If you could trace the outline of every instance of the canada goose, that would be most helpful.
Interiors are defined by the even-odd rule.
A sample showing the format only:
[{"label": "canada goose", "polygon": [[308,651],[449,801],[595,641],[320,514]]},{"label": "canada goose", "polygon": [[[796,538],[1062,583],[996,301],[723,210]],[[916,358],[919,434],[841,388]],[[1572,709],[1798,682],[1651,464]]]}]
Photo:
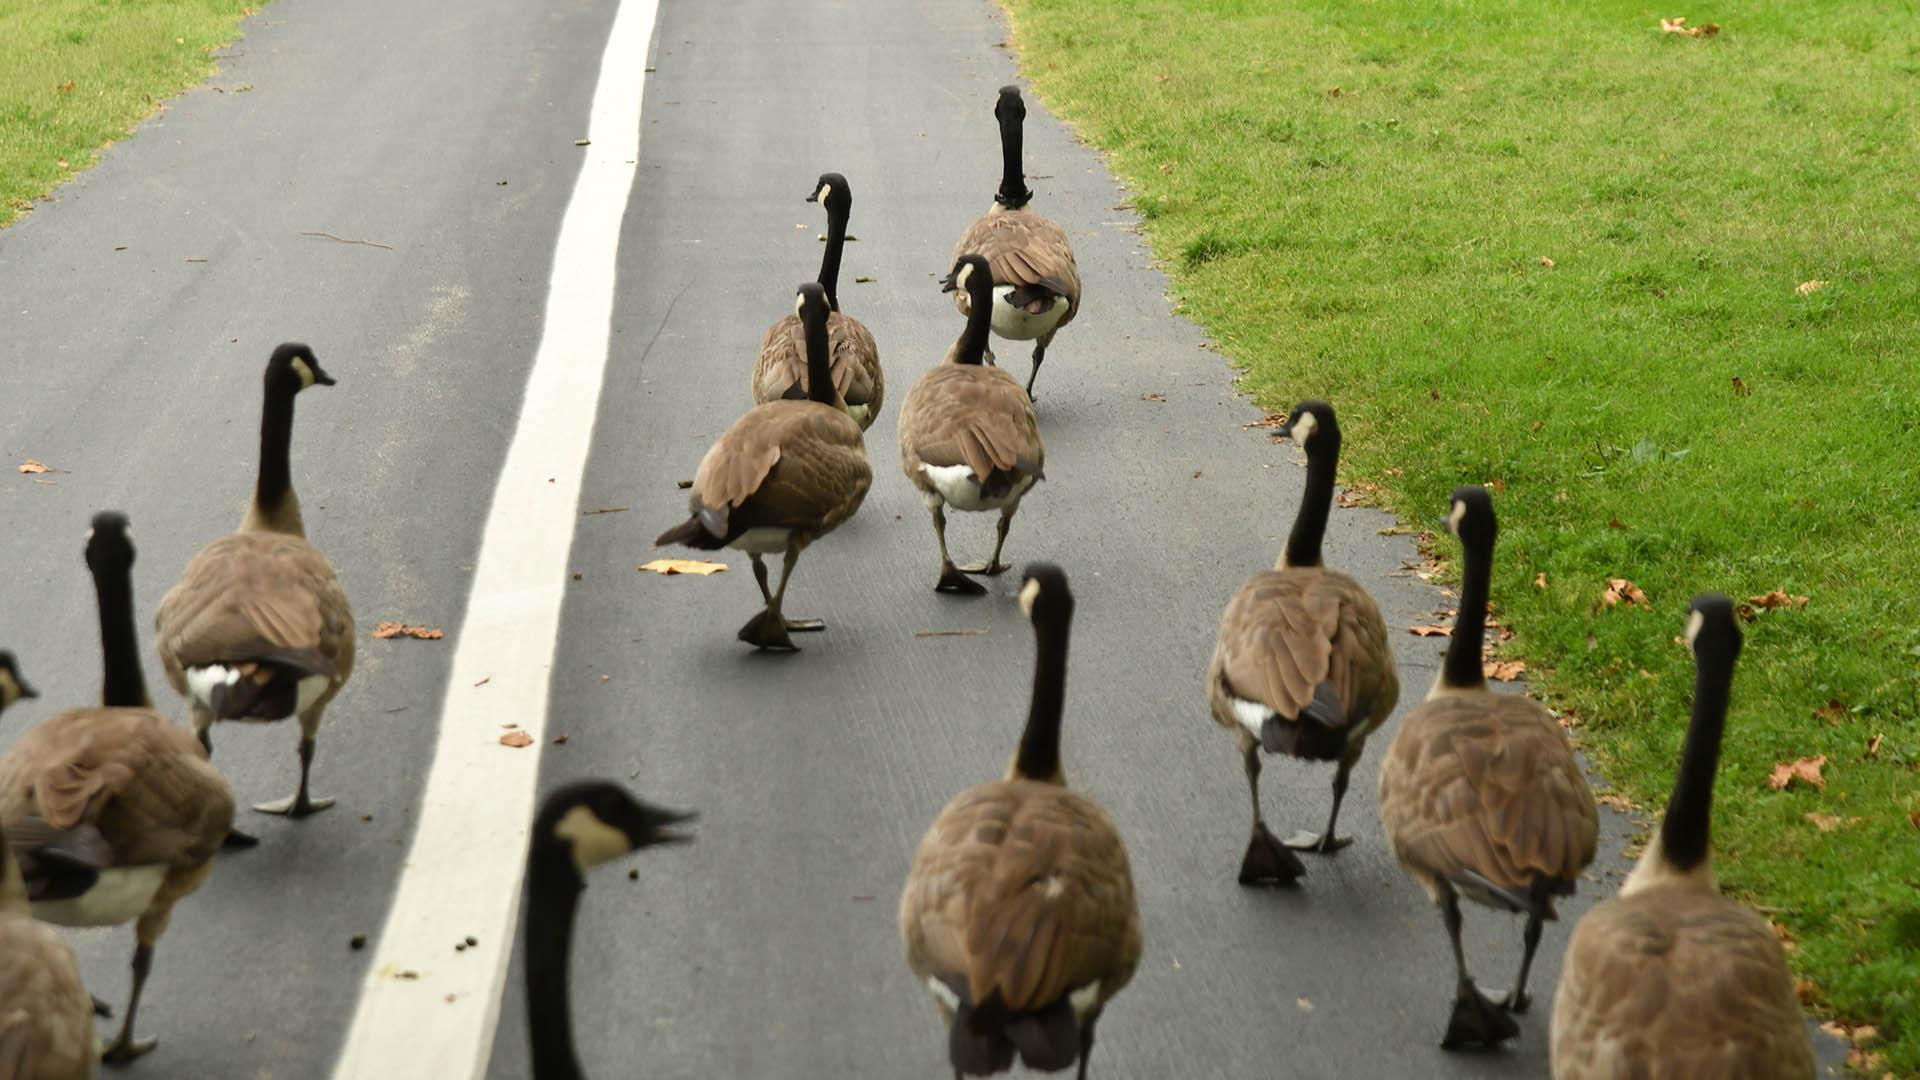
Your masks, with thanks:
[{"label": "canada goose", "polygon": [[[289,456],[296,395],[311,385],[335,385],[306,345],[289,343],[275,349],[265,369],[259,469],[255,492],[238,531],[210,542],[196,554],[162,602],[156,616],[157,648],[168,682],[188,701],[194,730],[211,753],[211,726],[217,721],[277,721],[298,715],[300,779],[294,796],[253,805],[256,811],[300,818],[332,806],[334,799],[310,796],[309,779],[316,735],[327,707],[351,675],[355,651],[355,628],[349,602],[327,557],[306,540],[300,505],[290,479]],[[235,844],[251,844],[253,838],[236,833]]]},{"label": "canada goose", "polygon": [[14,655],[10,651],[0,650],[0,712],[21,700],[37,698],[39,694],[19,673]]},{"label": "canada goose", "polygon": [[1811,1046],[1782,946],[1763,918],[1720,894],[1710,862],[1711,800],[1733,670],[1742,642],[1732,602],[1723,595],[1705,594],[1691,603],[1686,638],[1696,660],[1695,694],[1681,764],[1660,830],[1615,898],[1598,904],[1579,921],[1570,938],[1552,1015],[1552,1067],[1557,1080],[1591,1080],[1628,1076],[1654,1078],[1720,1076],[1767,1080],[1805,1080],[1815,1072]]},{"label": "canada goose", "polygon": [[[1403,719],[1380,770],[1379,806],[1388,842],[1397,859],[1441,908],[1456,962],[1456,1000],[1442,1047],[1479,1043],[1492,1046],[1519,1033],[1509,1012],[1525,1012],[1531,1001],[1524,988],[1545,919],[1557,918],[1552,897],[1573,894],[1579,874],[1595,857],[1598,813],[1590,789],[1557,722],[1541,705],[1521,695],[1491,693],[1484,680],[1482,647],[1497,522],[1486,489],[1472,485],[1454,490],[1447,527],[1462,541],[1464,563],[1458,614],[1441,671],[1426,700]],[[1515,986],[1498,1007],[1480,992],[1467,972],[1460,940],[1460,895],[1496,909],[1525,913],[1524,952]]]},{"label": "canada goose", "polygon": [[[957,259],[951,275],[942,280],[943,290],[970,293],[978,298],[965,328],[941,364],[923,373],[910,389],[898,415],[897,434],[903,470],[931,513],[942,562],[937,591],[982,595],[987,589],[966,574],[997,575],[1009,568],[999,560],[1012,517],[1026,493],[1043,475],[1045,450],[1031,401],[1013,376],[983,363],[993,279],[986,258],[970,253]],[[945,535],[947,506],[966,511],[998,510],[996,545],[989,561],[957,568],[948,553]]]},{"label": "canada goose", "polygon": [[636,800],[616,784],[589,780],[556,790],[546,798],[533,825],[528,861],[525,927],[525,983],[528,1023],[536,1080],[580,1080],[582,1074],[573,1043],[568,984],[570,946],[576,912],[587,871],[622,854],[655,845],[687,842],[692,838],[673,832],[671,826],[692,819],[693,814],[664,810]]},{"label": "canada goose", "polygon": [[200,887],[233,820],[233,792],[193,735],[151,709],[140,667],[131,583],[134,552],[124,516],[104,512],[94,517],[85,552],[96,585],[105,670],[103,706],[67,710],[30,729],[0,759],[0,822],[23,877],[34,918],[67,926],[111,926],[137,919],[132,991],[119,1033],[104,1055],[108,1062],[126,1062],[151,1050],[158,1040],[133,1038],[137,1011],[155,947],[177,902]]},{"label": "canada goose", "polygon": [[[1306,489],[1286,545],[1274,569],[1252,575],[1227,604],[1205,686],[1213,720],[1232,731],[1240,748],[1253,804],[1253,832],[1238,875],[1243,885],[1269,879],[1289,883],[1305,871],[1288,847],[1329,854],[1352,842],[1334,831],[1351,770],[1360,757],[1367,737],[1385,721],[1398,701],[1399,685],[1385,624],[1373,599],[1353,577],[1323,567],[1322,542],[1331,507],[1341,436],[1331,405],[1309,400],[1294,408],[1283,431],[1297,441],[1308,457]],[[1331,811],[1323,833],[1298,832],[1282,844],[1266,830],[1258,798],[1261,750],[1309,760],[1337,761]]]},{"label": "canada goose", "polygon": [[[799,286],[795,307],[806,332],[810,399],[805,401],[777,400],[755,406],[723,433],[702,459],[691,487],[689,519],[656,537],[655,545],[675,544],[708,551],[730,546],[748,552],[767,607],[738,630],[737,638],[761,648],[796,649],[788,632],[824,630],[822,620],[787,620],[783,614],[784,593],[795,562],[805,548],[851,516],[863,501],[873,479],[860,426],[847,415],[829,372],[827,349],[828,302],[822,285],[810,281]],[[763,554],[785,551],[779,590],[770,592]]]},{"label": "canada goose", "polygon": [[81,981],[74,952],[56,930],[30,917],[26,882],[7,849],[4,828],[0,826],[0,1080],[91,1080],[96,1076],[99,1051],[94,1033],[92,1000]]},{"label": "canada goose", "polygon": [[969,787],[945,806],[920,842],[900,902],[900,925],[909,967],[930,993],[948,1029],[948,1055],[957,1077],[1005,1072],[1017,1054],[1030,1069],[1060,1071],[1079,1061],[1078,1076],[1084,1080],[1100,1012],[1133,976],[1142,949],[1141,931],[1125,845],[1110,818],[1092,799],[1066,788],[1059,752],[1068,640],[1074,602],[1065,576],[1056,565],[1029,565],[1019,602],[1036,629],[1038,655],[1028,721],[1005,779]]},{"label": "canada goose", "polygon": [[[870,332],[860,322],[841,313],[837,295],[837,283],[851,205],[850,189],[845,177],[837,173],[822,174],[806,201],[824,203],[829,213],[829,231],[818,280],[825,291],[830,309],[827,325],[832,377],[850,415],[865,431],[878,415],[884,396],[884,380],[876,344]],[[765,334],[751,381],[756,404],[782,399],[806,400],[808,383],[804,326],[797,315],[789,315],[774,323]]]},{"label": "canada goose", "polygon": [[[994,111],[1000,128],[1003,158],[1003,178],[992,207],[963,233],[953,252],[955,260],[968,253],[980,253],[991,263],[993,282],[991,327],[994,333],[1011,340],[1035,340],[1031,374],[1025,388],[1029,396],[1046,350],[1057,331],[1073,320],[1081,303],[1081,284],[1069,239],[1061,227],[1027,207],[1033,195],[1024,182],[1022,146],[1026,108],[1018,86],[1002,87]],[[964,289],[956,294],[956,305],[965,316],[974,300]]]}]

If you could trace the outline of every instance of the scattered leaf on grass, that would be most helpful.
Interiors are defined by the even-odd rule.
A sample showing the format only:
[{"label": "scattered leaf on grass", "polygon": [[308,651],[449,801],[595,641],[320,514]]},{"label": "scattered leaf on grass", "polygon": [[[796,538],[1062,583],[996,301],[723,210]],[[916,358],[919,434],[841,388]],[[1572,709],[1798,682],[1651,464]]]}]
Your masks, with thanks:
[{"label": "scattered leaf on grass", "polygon": [[1539,257],[1539,264],[1543,267],[1551,269],[1556,265],[1552,258],[1543,255]]},{"label": "scattered leaf on grass", "polygon": [[34,459],[29,458],[17,467],[20,474],[41,474],[51,471],[47,465]]},{"label": "scattered leaf on grass", "polygon": [[1537,589],[1547,589],[1547,583],[1546,576],[1544,572],[1540,572],[1536,574],[1533,584]]},{"label": "scattered leaf on grass", "polygon": [[1261,428],[1272,428],[1279,427],[1285,424],[1287,420],[1287,414],[1269,414],[1258,420],[1239,425],[1240,429]]},{"label": "scattered leaf on grass", "polygon": [[698,560],[670,559],[663,558],[650,561],[635,568],[641,572],[654,572],[666,576],[682,574],[704,576],[727,571],[727,564]]},{"label": "scattered leaf on grass", "polygon": [[1824,789],[1826,783],[1821,774],[1821,770],[1827,759],[1822,755],[1811,758],[1802,758],[1790,763],[1777,763],[1768,779],[1769,788],[1780,790],[1787,788],[1791,782],[1796,780]]},{"label": "scattered leaf on grass", "polygon": [[1661,18],[1659,27],[1663,33],[1680,35],[1696,38],[1711,37],[1719,32],[1719,25],[1710,23],[1691,26],[1684,25],[1687,21],[1686,16],[1675,18]]},{"label": "scattered leaf on grass", "polygon": [[1839,827],[1842,820],[1839,816],[1809,812],[1803,815],[1804,819],[1815,825],[1821,833],[1831,832]]},{"label": "scattered leaf on grass", "polygon": [[1601,792],[1595,796],[1597,802],[1623,814],[1630,813],[1635,809],[1632,803],[1623,795],[1615,791]]},{"label": "scattered leaf on grass", "polygon": [[1826,280],[1812,279],[1803,282],[1796,286],[1796,294],[1804,296],[1822,290],[1830,283]]},{"label": "scattered leaf on grass", "polygon": [[1732,389],[1736,396],[1744,397],[1751,396],[1751,390],[1738,375],[1731,378]]},{"label": "scattered leaf on grass", "polygon": [[1771,610],[1782,607],[1804,608],[1809,603],[1809,597],[1802,595],[1791,595],[1780,589],[1776,589],[1766,594],[1749,596],[1746,601],[1758,610]]},{"label": "scattered leaf on grass", "polygon": [[499,737],[499,744],[512,748],[524,748],[531,745],[534,741],[531,735],[523,731],[516,730],[504,734]]},{"label": "scattered leaf on grass", "polygon": [[1629,606],[1637,605],[1650,606],[1648,599],[1642,590],[1627,579],[1609,579],[1607,587],[1602,596],[1603,602],[1610,607],[1624,602]]},{"label": "scattered leaf on grass", "polygon": [[1341,490],[1336,497],[1336,504],[1344,508],[1373,506],[1378,504],[1381,489],[1379,485],[1368,481],[1361,480],[1355,482]]},{"label": "scattered leaf on grass", "polygon": [[1484,668],[1486,677],[1503,682],[1512,682],[1519,678],[1526,670],[1526,666],[1523,661],[1515,660],[1502,660],[1485,663]]},{"label": "scattered leaf on grass", "polygon": [[1848,720],[1850,715],[1846,706],[1839,699],[1835,698],[1829,700],[1826,704],[1814,710],[1814,715],[1818,718],[1825,719],[1829,724],[1837,725]]},{"label": "scattered leaf on grass", "polygon": [[1810,1007],[1817,1006],[1824,1000],[1824,996],[1817,985],[1809,979],[1800,978],[1795,981],[1795,991],[1796,995],[1803,1005]]},{"label": "scattered leaf on grass", "polygon": [[392,621],[379,621],[371,635],[374,639],[389,639],[404,636],[424,640],[436,640],[444,637],[444,632],[438,628],[432,628],[422,625],[410,625]]},{"label": "scattered leaf on grass", "polygon": [[1612,529],[1624,531],[1631,531],[1631,527],[1622,522],[1617,516],[1608,518],[1607,526]]},{"label": "scattered leaf on grass", "polygon": [[1910,822],[1916,830],[1920,830],[1920,810],[1909,811],[1908,817]]},{"label": "scattered leaf on grass", "polygon": [[1447,627],[1434,625],[1415,625],[1408,628],[1410,633],[1423,637],[1450,637],[1451,629]]},{"label": "scattered leaf on grass", "polygon": [[1865,753],[1868,758],[1876,758],[1883,740],[1883,733],[1876,733],[1865,743]]}]

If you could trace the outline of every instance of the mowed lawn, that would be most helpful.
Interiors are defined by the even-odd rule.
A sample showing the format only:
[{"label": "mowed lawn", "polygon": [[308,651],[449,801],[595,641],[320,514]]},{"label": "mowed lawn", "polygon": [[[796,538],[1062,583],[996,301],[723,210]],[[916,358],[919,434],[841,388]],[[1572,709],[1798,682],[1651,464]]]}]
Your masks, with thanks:
[{"label": "mowed lawn", "polygon": [[0,227],[4,227],[62,181],[92,164],[104,146],[128,134],[135,123],[154,112],[165,99],[213,71],[210,52],[234,38],[237,22],[265,0],[0,0]]},{"label": "mowed lawn", "polygon": [[[1871,1024],[1859,1066],[1920,1076],[1920,272],[1920,21],[1882,5],[1808,2],[1651,10],[1638,3],[1423,3],[1401,0],[1009,0],[1018,58],[1047,104],[1111,156],[1182,305],[1247,372],[1243,386],[1276,411],[1308,395],[1333,400],[1346,428],[1346,481],[1380,484],[1376,499],[1411,522],[1432,523],[1458,483],[1491,484],[1502,521],[1493,601],[1536,690],[1570,712],[1584,750],[1637,805],[1659,809],[1674,775],[1690,697],[1691,659],[1677,639],[1693,592],[1807,597],[1806,604],[1758,611],[1747,627],[1715,800],[1715,852],[1723,888],[1769,915],[1789,942],[1806,1001],[1850,1025]],[[1776,764],[1824,756],[1823,784],[1768,785]],[[1712,38],[1661,33],[1661,14],[1723,24]],[[1649,603],[1605,603],[1609,579],[1629,579]],[[1088,266],[1089,318],[1099,318],[1099,266]]]}]

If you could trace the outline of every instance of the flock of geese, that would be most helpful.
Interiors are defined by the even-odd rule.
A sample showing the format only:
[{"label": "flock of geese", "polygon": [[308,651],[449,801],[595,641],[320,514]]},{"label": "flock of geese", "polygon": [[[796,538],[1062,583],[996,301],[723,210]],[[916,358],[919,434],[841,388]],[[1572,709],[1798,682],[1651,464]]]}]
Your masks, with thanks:
[{"label": "flock of geese", "polygon": [[[239,529],[202,547],[157,609],[157,649],[169,684],[188,702],[192,732],[156,711],[141,668],[132,587],[134,550],[126,516],[99,513],[84,546],[98,601],[104,672],[100,700],[43,720],[0,753],[0,1080],[75,1080],[153,1049],[134,1032],[138,1004],[172,908],[206,881],[215,852],[258,842],[234,829],[234,790],[210,760],[215,722],[299,720],[297,790],[254,809],[302,818],[332,804],[309,791],[315,740],[326,708],[352,672],[355,632],[351,609],[327,558],[307,541],[288,465],[295,396],[331,380],[307,346],[286,344],[267,362],[257,487]],[[1038,644],[1029,714],[1005,777],[961,791],[939,814],[915,851],[898,912],[906,963],[938,1008],[955,1077],[1073,1068],[1085,1080],[1097,1022],[1137,969],[1143,942],[1126,845],[1109,815],[1065,782],[1060,741],[1073,594],[1059,566],[1029,564],[1017,597]],[[1481,662],[1497,521],[1484,488],[1457,488],[1446,523],[1464,553],[1458,621],[1434,688],[1401,722],[1379,768],[1378,806],[1391,852],[1438,906],[1453,950],[1456,983],[1442,1047],[1497,1046],[1515,1035],[1543,925],[1596,854],[1596,805],[1564,734],[1548,711],[1525,697],[1490,691]],[[1709,859],[1711,793],[1741,631],[1727,597],[1706,593],[1692,601],[1684,634],[1696,660],[1695,697],[1678,777],[1661,828],[1617,897],[1595,906],[1574,928],[1553,1006],[1551,1044],[1555,1077],[1810,1077],[1812,1052],[1780,945],[1762,918],[1719,894]],[[1251,835],[1237,875],[1244,885],[1292,885],[1306,872],[1298,852],[1332,856],[1351,842],[1335,831],[1353,767],[1400,697],[1386,626],[1366,589],[1322,560],[1342,434],[1331,406],[1310,400],[1292,410],[1283,430],[1307,454],[1306,494],[1275,568],[1254,573],[1227,603],[1204,688],[1211,715],[1240,749],[1252,806]],[[999,574],[1008,525],[1022,498],[1043,475],[1044,449],[1030,394],[1048,344],[1080,307],[1080,282],[1065,232],[1029,208],[1020,146],[1025,104],[1011,86],[996,101],[1006,171],[993,208],[963,234],[945,281],[967,322],[942,362],[919,376],[898,411],[902,468],[930,511],[940,551],[939,591],[983,594],[975,576]],[[790,634],[823,627],[785,614],[786,585],[800,553],[856,512],[873,480],[862,435],[880,413],[885,387],[873,335],[839,308],[836,286],[852,197],[846,178],[829,172],[814,187],[831,223],[820,278],[798,288],[794,313],[768,329],[750,381],[756,403],[711,446],[692,484],[689,517],[657,542],[748,552],[765,606],[737,635],[758,648],[793,649]],[[582,782],[549,793],[532,827],[526,888],[525,979],[535,1075],[542,1080],[580,1078],[568,1002],[568,961],[576,909],[590,869],[640,848],[685,841],[684,814],[644,804],[614,783]],[[112,1010],[85,991],[70,946],[49,925],[108,926],[134,923],[133,988],[116,1036],[102,1049],[93,1024]],[[1266,828],[1257,788],[1263,753],[1336,764],[1325,828],[1279,840]],[[1496,1000],[1475,986],[1462,950],[1460,899],[1525,916],[1524,955],[1513,988]],[[982,563],[957,567],[945,542],[946,509],[999,512],[995,551]],[[1026,386],[992,363],[989,335],[1035,343]],[[37,695],[10,653],[0,652],[0,709]],[[776,588],[762,558],[784,557]]]}]

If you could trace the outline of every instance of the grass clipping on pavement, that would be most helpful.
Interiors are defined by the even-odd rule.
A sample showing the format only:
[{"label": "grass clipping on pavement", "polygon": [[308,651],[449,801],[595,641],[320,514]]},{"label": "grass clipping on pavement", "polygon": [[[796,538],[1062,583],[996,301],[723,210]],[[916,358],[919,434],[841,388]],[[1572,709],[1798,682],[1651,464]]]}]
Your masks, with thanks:
[{"label": "grass clipping on pavement", "polygon": [[0,0],[0,227],[4,227],[66,179],[93,164],[104,147],[130,133],[134,125],[155,112],[166,98],[200,81],[215,69],[210,53],[233,39],[238,22],[264,0]]},{"label": "grass clipping on pavement", "polygon": [[1689,596],[1712,589],[1753,601],[1716,790],[1715,857],[1724,889],[1767,913],[1788,945],[1805,1001],[1860,1031],[1855,1066],[1920,1076],[1920,430],[1920,279],[1913,230],[1920,217],[1920,40],[1863,4],[1675,11],[1724,26],[1709,37],[1667,32],[1637,3],[1460,5],[1234,0],[1008,0],[1022,68],[1048,106],[1109,154],[1186,311],[1246,370],[1242,385],[1272,410],[1320,396],[1340,407],[1348,478],[1409,521],[1432,521],[1457,483],[1490,484],[1502,519],[1493,603],[1516,634],[1501,655],[1526,659],[1535,688],[1571,713],[1576,736],[1604,773],[1642,807],[1661,807],[1676,769],[1690,699],[1691,659],[1679,639]]}]

